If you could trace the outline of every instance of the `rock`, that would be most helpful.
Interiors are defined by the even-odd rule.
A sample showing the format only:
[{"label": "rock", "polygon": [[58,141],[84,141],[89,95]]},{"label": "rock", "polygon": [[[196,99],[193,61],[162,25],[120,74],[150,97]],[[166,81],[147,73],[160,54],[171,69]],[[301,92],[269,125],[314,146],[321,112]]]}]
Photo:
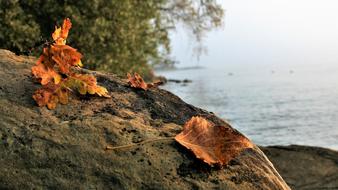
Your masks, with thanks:
[{"label": "rock", "polygon": [[278,170],[292,189],[297,190],[306,190],[329,189],[338,189],[338,151],[322,148],[305,146],[291,145],[289,146],[279,146],[261,147],[261,148]]},{"label": "rock", "polygon": [[[146,91],[130,88],[125,80],[120,79],[114,75],[82,70],[95,74],[99,84],[105,86],[111,93],[112,99],[89,96],[73,95],[68,105],[58,105],[55,110],[49,110],[45,107],[38,107],[32,98],[32,93],[41,86],[32,80],[30,68],[37,59],[30,57],[19,57],[6,50],[0,50],[0,156],[0,189],[236,189],[240,190],[253,189],[290,189],[258,147],[243,151],[241,155],[231,161],[229,165],[223,168],[210,167],[194,157],[191,153],[171,138],[180,132],[184,123],[193,116],[199,115],[206,117],[217,124],[226,125],[225,121],[206,111],[195,107],[184,102],[176,96],[164,90],[156,89]],[[159,138],[165,139],[117,150],[105,150],[106,146],[122,146]]]},{"label": "rock", "polygon": [[192,81],[193,80],[185,79],[181,80],[177,79],[168,79],[167,82],[178,83],[191,83]]}]

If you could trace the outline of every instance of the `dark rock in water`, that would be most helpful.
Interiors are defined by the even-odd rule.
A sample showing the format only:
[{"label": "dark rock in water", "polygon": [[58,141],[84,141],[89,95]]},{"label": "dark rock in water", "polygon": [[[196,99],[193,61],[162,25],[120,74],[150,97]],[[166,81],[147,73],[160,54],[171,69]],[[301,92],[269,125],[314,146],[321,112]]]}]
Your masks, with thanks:
[{"label": "dark rock in water", "polygon": [[173,137],[182,130],[182,125],[191,117],[197,115],[203,116],[220,125],[227,125],[224,121],[206,111],[185,103],[181,99],[167,91],[159,89],[153,89],[145,91],[130,88],[125,80],[121,80],[114,75],[95,72],[99,84],[105,86],[111,93],[112,99],[101,98],[94,96],[72,96],[68,105],[58,105],[55,110],[37,107],[31,96],[40,85],[34,83],[31,76],[30,68],[37,59],[30,57],[19,57],[8,51],[0,50],[0,167],[0,189],[236,189],[240,190],[265,189],[271,189],[280,190],[289,188],[260,149],[257,147],[243,151],[241,155],[231,161],[229,165],[224,168],[216,168],[210,167],[194,157],[190,152],[171,139],[153,142],[118,150],[105,150],[106,146],[116,146],[127,145],[151,139]]},{"label": "dark rock in water", "polygon": [[304,146],[293,145],[289,146],[280,146],[260,147],[263,151],[268,157],[272,162],[288,184],[289,184],[292,189],[297,190],[302,190],[333,189],[338,189],[338,151],[323,148]]},{"label": "dark rock in water", "polygon": [[193,80],[185,79],[181,82],[186,83],[191,83],[192,81]]},{"label": "dark rock in water", "polygon": [[168,79],[167,82],[180,83],[191,83],[192,81],[193,80],[186,79],[182,80],[176,79]]}]

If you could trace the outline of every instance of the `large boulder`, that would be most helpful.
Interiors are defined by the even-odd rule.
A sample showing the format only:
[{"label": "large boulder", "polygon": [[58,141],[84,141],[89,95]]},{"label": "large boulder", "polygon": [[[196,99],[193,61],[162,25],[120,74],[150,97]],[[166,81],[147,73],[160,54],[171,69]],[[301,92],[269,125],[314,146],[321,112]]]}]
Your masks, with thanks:
[{"label": "large boulder", "polygon": [[[186,149],[172,139],[164,137],[173,137],[182,130],[182,125],[193,116],[201,115],[220,125],[226,125],[225,122],[211,113],[188,104],[169,92],[159,89],[144,91],[130,88],[125,81],[113,75],[86,71],[95,74],[99,83],[107,88],[111,94],[112,98],[102,98],[94,96],[86,96],[74,95],[68,105],[58,105],[55,110],[49,110],[45,107],[38,107],[32,98],[33,92],[41,86],[32,80],[30,68],[37,58],[17,56],[7,50],[0,50],[0,171],[0,189],[236,189],[240,190],[253,189],[290,189],[261,150],[257,147],[245,150],[225,167],[211,167],[197,159]],[[164,139],[116,150],[105,150],[107,145],[114,146],[127,145],[158,138]]]},{"label": "large boulder", "polygon": [[293,145],[288,146],[278,146],[260,147],[263,151],[274,164],[276,168],[282,175],[288,184],[295,190],[310,190],[325,189],[329,190],[334,189],[338,189],[338,151],[333,150],[324,148],[316,147]]}]

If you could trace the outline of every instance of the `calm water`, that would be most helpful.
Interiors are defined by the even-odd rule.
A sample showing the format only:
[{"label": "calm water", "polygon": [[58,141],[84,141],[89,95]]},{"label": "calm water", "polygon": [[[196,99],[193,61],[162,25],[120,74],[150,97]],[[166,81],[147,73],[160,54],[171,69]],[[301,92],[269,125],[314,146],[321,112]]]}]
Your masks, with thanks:
[{"label": "calm water", "polygon": [[168,78],[179,79],[190,79],[194,81],[186,85],[169,83],[163,87],[179,96],[186,102],[213,112],[220,117],[229,121],[233,126],[251,139],[256,143],[262,145],[281,145],[296,144],[326,147],[338,150],[338,66],[311,65],[294,67],[286,66],[259,66],[251,65],[249,66],[240,66],[218,69],[201,69],[166,71],[158,71],[157,73]]}]

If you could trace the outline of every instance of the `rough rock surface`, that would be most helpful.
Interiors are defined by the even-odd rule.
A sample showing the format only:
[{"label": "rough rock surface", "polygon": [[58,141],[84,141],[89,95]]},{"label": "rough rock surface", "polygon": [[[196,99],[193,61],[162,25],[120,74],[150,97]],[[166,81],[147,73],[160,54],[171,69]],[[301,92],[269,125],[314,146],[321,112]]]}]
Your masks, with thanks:
[{"label": "rough rock surface", "polygon": [[31,77],[30,68],[36,59],[29,57],[18,57],[8,51],[0,50],[0,185],[0,189],[236,189],[240,190],[253,189],[289,189],[267,158],[258,147],[246,150],[239,156],[231,161],[229,165],[223,168],[213,168],[196,159],[191,153],[170,138],[123,149],[106,151],[105,146],[115,146],[126,145],[158,138],[172,137],[180,132],[184,123],[193,116],[198,115],[203,116],[218,124],[226,125],[226,123],[211,113],[187,104],[176,96],[164,90],[154,89],[147,92],[130,88],[125,81],[120,79],[113,75],[96,73],[99,84],[105,86],[110,91],[112,98],[108,99],[92,96],[73,96],[68,105],[58,105],[55,110],[49,110],[44,107],[38,108],[31,96],[40,85],[34,83]]},{"label": "rough rock surface", "polygon": [[321,189],[330,190],[338,190],[338,151],[323,148],[304,146],[292,145],[290,146],[280,146],[260,147],[263,151],[268,157],[272,162],[283,177],[293,190],[317,190]]}]

